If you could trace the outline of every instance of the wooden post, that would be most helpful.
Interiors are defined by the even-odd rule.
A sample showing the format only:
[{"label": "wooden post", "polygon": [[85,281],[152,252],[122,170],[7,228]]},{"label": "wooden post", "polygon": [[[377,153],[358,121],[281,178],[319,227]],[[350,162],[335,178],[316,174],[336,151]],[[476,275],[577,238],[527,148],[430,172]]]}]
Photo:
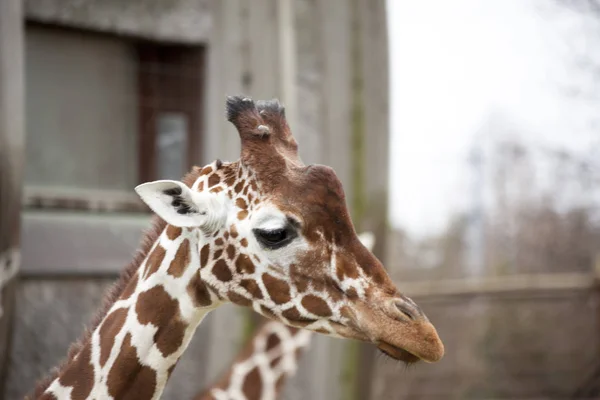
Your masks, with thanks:
[{"label": "wooden post", "polygon": [[19,254],[21,193],[24,152],[24,102],[23,21],[21,1],[2,0],[0,4],[0,308],[0,398],[4,392],[4,385],[11,339],[16,277],[20,264]]},{"label": "wooden post", "polygon": [[[353,81],[354,93],[354,125],[358,127],[353,136],[354,148],[353,161],[356,167],[353,176],[356,196],[354,200],[354,207],[357,219],[360,223],[360,231],[369,230],[375,234],[375,245],[372,252],[386,265],[385,259],[388,227],[388,210],[389,144],[390,140],[389,119],[390,114],[389,107],[388,48],[386,6],[386,0],[352,0],[353,4],[355,49],[353,53],[355,74]],[[360,348],[356,399],[367,399],[373,397],[373,386],[377,383],[374,371],[376,351],[373,345],[363,344]]]}]

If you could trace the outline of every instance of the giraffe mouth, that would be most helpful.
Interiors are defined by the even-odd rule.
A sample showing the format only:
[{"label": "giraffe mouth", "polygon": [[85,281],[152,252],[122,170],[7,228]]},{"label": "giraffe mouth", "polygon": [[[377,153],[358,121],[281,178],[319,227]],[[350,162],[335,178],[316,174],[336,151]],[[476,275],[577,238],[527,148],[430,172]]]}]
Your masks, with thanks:
[{"label": "giraffe mouth", "polygon": [[377,345],[377,347],[381,352],[390,357],[396,360],[404,362],[406,364],[412,364],[420,361],[420,358],[414,355],[408,351],[399,347],[394,346],[384,341],[380,341]]}]

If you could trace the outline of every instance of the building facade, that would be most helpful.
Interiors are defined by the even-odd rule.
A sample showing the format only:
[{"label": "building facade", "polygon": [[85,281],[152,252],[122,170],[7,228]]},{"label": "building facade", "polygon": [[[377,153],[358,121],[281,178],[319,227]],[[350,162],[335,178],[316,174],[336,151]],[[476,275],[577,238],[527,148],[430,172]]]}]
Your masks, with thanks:
[{"label": "building facade", "polygon": [[[118,1],[28,0],[8,2],[0,13],[0,29],[6,40],[0,40],[1,82],[23,82],[0,91],[0,115],[5,116],[2,133],[15,163],[2,167],[17,183],[17,187],[0,184],[0,191],[21,199],[19,240],[20,258],[18,278],[10,281],[2,299],[9,312],[4,317],[11,339],[0,339],[10,350],[1,358],[4,398],[21,398],[48,369],[56,364],[93,314],[107,288],[130,259],[151,216],[131,189],[142,181],[180,177],[193,165],[201,165],[216,159],[237,160],[240,141],[224,115],[225,96],[242,93],[255,98],[279,98],[284,104],[304,162],[332,165],[344,183],[349,204],[360,228],[375,230],[381,238],[385,233],[388,122],[387,39],[385,1],[349,0],[234,0]],[[248,311],[227,306],[211,314],[199,330],[168,385],[165,398],[187,399],[217,376],[228,365],[247,336]],[[341,399],[357,370],[345,368],[344,342],[318,336],[304,359],[298,375],[286,387],[286,398]]]}]

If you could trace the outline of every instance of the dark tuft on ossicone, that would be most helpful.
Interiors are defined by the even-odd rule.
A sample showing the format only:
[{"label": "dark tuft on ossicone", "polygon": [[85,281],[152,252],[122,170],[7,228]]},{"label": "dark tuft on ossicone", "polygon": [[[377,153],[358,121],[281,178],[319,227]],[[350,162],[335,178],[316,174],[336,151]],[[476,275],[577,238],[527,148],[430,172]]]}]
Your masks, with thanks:
[{"label": "dark tuft on ossicone", "polygon": [[258,110],[261,115],[263,111],[270,114],[277,115],[282,116],[280,117],[285,117],[285,110],[284,106],[280,103],[278,99],[273,99],[266,101],[259,101],[255,104]]},{"label": "dark tuft on ossicone", "polygon": [[240,114],[249,111],[255,109],[255,103],[251,98],[243,96],[228,96],[226,102],[226,108],[227,120],[230,122],[234,122]]}]

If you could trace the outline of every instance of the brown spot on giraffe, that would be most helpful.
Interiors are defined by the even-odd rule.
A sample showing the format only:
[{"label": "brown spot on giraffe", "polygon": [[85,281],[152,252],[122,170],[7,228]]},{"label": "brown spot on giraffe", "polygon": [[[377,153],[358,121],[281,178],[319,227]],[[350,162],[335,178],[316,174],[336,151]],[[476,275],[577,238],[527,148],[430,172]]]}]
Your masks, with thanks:
[{"label": "brown spot on giraffe", "polygon": [[236,224],[232,224],[230,229],[230,233],[231,237],[235,239],[237,238],[239,234],[235,225]]},{"label": "brown spot on giraffe", "polygon": [[252,301],[249,299],[233,291],[228,291],[228,292],[227,296],[232,303],[242,306],[250,307],[252,305]]},{"label": "brown spot on giraffe", "polygon": [[223,252],[223,249],[217,249],[214,254],[213,257],[214,260],[219,259],[221,256]]},{"label": "brown spot on giraffe", "polygon": [[297,308],[295,306],[282,312],[282,316],[297,325],[304,326],[306,326],[312,323],[316,322],[316,320],[310,319],[305,317],[301,315]]},{"label": "brown spot on giraffe", "polygon": [[319,297],[312,295],[307,295],[303,297],[301,302],[302,306],[308,311],[316,315],[323,317],[328,317],[332,315],[332,311],[326,301]]},{"label": "brown spot on giraffe", "polygon": [[128,314],[128,310],[124,308],[119,308],[108,315],[100,327],[100,356],[99,360],[101,366],[104,366],[113,348],[115,336],[120,332],[123,327]]},{"label": "brown spot on giraffe", "polygon": [[206,175],[207,175],[213,172],[213,170],[212,166],[207,166],[203,168],[200,173],[201,176]]},{"label": "brown spot on giraffe", "polygon": [[262,391],[262,378],[260,375],[260,371],[258,367],[254,367],[246,377],[242,386],[242,391],[247,399],[256,399],[260,398]]},{"label": "brown spot on giraffe", "polygon": [[244,185],[244,182],[242,181],[236,184],[234,188],[235,192],[239,194],[243,189]]},{"label": "brown spot on giraffe", "polygon": [[236,271],[241,274],[243,273],[250,274],[254,273],[255,269],[255,267],[248,255],[243,253],[238,256],[238,257],[235,262],[236,267]]},{"label": "brown spot on giraffe", "polygon": [[338,254],[336,258],[336,273],[339,280],[343,280],[345,276],[352,279],[355,279],[359,277],[358,271],[355,265],[355,263],[346,261],[344,256]]},{"label": "brown spot on giraffe", "polygon": [[189,240],[185,239],[181,244],[178,249],[173,260],[172,260],[168,269],[167,273],[177,278],[182,276],[185,270],[189,264],[191,256]]},{"label": "brown spot on giraffe", "polygon": [[140,294],[136,306],[136,312],[140,323],[145,325],[150,324],[158,328],[154,335],[154,341],[161,352],[166,357],[180,347],[184,336],[185,330],[187,325],[181,321],[179,309],[179,302],[171,297],[162,287],[156,286]]},{"label": "brown spot on giraffe", "polygon": [[226,253],[227,251],[227,256],[229,260],[233,260],[233,259],[235,256],[236,251],[234,246],[231,243],[227,248]]},{"label": "brown spot on giraffe", "polygon": [[165,255],[166,251],[159,243],[153,251],[149,257],[147,261],[146,267],[145,278],[147,278],[156,272],[159,268],[164,260]]},{"label": "brown spot on giraffe", "polygon": [[131,296],[135,291],[139,277],[139,273],[137,271],[132,277],[130,282],[127,285],[123,291],[120,297],[120,299],[125,300],[131,297]]},{"label": "brown spot on giraffe", "polygon": [[196,272],[188,284],[187,289],[188,294],[192,297],[193,302],[195,306],[200,307],[206,307],[212,304],[210,294],[206,285],[202,280],[200,276],[200,272]]},{"label": "brown spot on giraffe", "polygon": [[220,177],[218,174],[212,174],[208,179],[207,184],[208,182],[208,187],[212,187],[220,183],[221,178]]},{"label": "brown spot on giraffe", "polygon": [[248,242],[246,238],[242,238],[240,242],[240,243],[242,247],[246,247],[248,246]]},{"label": "brown spot on giraffe", "polygon": [[228,240],[230,235],[228,231],[225,231],[223,235],[225,240]]},{"label": "brown spot on giraffe", "polygon": [[282,316],[291,321],[296,321],[301,319],[302,317],[300,313],[297,308],[294,306],[290,308],[283,311],[282,312]]},{"label": "brown spot on giraffe", "polygon": [[281,343],[281,341],[278,335],[274,333],[271,333],[267,338],[266,343],[266,347],[267,351],[272,349],[277,346]]},{"label": "brown spot on giraffe", "polygon": [[232,278],[232,274],[227,264],[223,259],[219,259],[215,264],[212,270],[213,275],[219,280],[223,282],[227,282],[231,280]]},{"label": "brown spot on giraffe", "polygon": [[210,190],[211,193],[218,193],[224,190],[223,189],[223,188],[219,186],[215,187],[211,189]]},{"label": "brown spot on giraffe", "polygon": [[280,355],[271,360],[269,365],[270,365],[271,368],[275,368],[280,362],[282,360],[283,356]]},{"label": "brown spot on giraffe", "polygon": [[243,210],[239,212],[238,212],[237,216],[238,220],[243,220],[248,216],[248,212],[247,210]]},{"label": "brown spot on giraffe", "polygon": [[235,175],[231,175],[225,179],[225,184],[229,187],[230,187],[235,183],[236,179],[237,179]]},{"label": "brown spot on giraffe", "polygon": [[128,333],[125,337],[119,354],[115,362],[108,375],[107,380],[108,394],[115,398],[131,400],[138,399],[152,399],[156,385],[156,372],[148,366],[141,365],[138,360],[137,350],[131,344],[131,334]]},{"label": "brown spot on giraffe", "polygon": [[198,186],[197,191],[201,191],[200,192],[204,190],[204,182],[202,182],[204,181],[200,182]]},{"label": "brown spot on giraffe", "polygon": [[167,236],[170,240],[174,240],[180,236],[182,232],[182,228],[171,225],[168,225],[166,229],[166,234]]},{"label": "brown spot on giraffe", "polygon": [[244,279],[240,282],[240,286],[246,289],[254,299],[263,299],[263,295],[261,290],[255,280],[249,279]]},{"label": "brown spot on giraffe", "polygon": [[243,198],[237,198],[236,201],[236,206],[241,209],[244,210],[245,210],[249,207],[248,206],[246,202]]},{"label": "brown spot on giraffe", "polygon": [[270,297],[275,303],[280,304],[286,303],[291,300],[290,289],[289,285],[284,281],[277,278],[265,272],[262,276],[262,280],[268,293]]},{"label": "brown spot on giraffe", "polygon": [[79,353],[77,357],[72,363],[71,367],[66,370],[64,374],[60,377],[59,381],[61,385],[72,388],[71,397],[74,400],[82,400],[88,397],[94,385],[94,371],[93,366],[91,363],[91,344],[88,342]]},{"label": "brown spot on giraffe", "polygon": [[351,287],[345,291],[346,294],[348,298],[353,299],[357,298],[358,297],[358,293],[356,292],[355,288]]},{"label": "brown spot on giraffe", "polygon": [[217,238],[214,243],[217,246],[222,246],[224,244],[224,240],[221,238]]},{"label": "brown spot on giraffe", "polygon": [[205,244],[202,248],[200,252],[200,264],[201,268],[207,267],[206,266],[208,262],[208,258],[210,253],[210,246],[209,244]]},{"label": "brown spot on giraffe", "polygon": [[186,329],[188,325],[184,322],[180,320],[172,320],[169,325],[158,334],[158,338],[155,334],[155,342],[157,347],[164,357],[167,357],[179,349],[183,343]]}]

